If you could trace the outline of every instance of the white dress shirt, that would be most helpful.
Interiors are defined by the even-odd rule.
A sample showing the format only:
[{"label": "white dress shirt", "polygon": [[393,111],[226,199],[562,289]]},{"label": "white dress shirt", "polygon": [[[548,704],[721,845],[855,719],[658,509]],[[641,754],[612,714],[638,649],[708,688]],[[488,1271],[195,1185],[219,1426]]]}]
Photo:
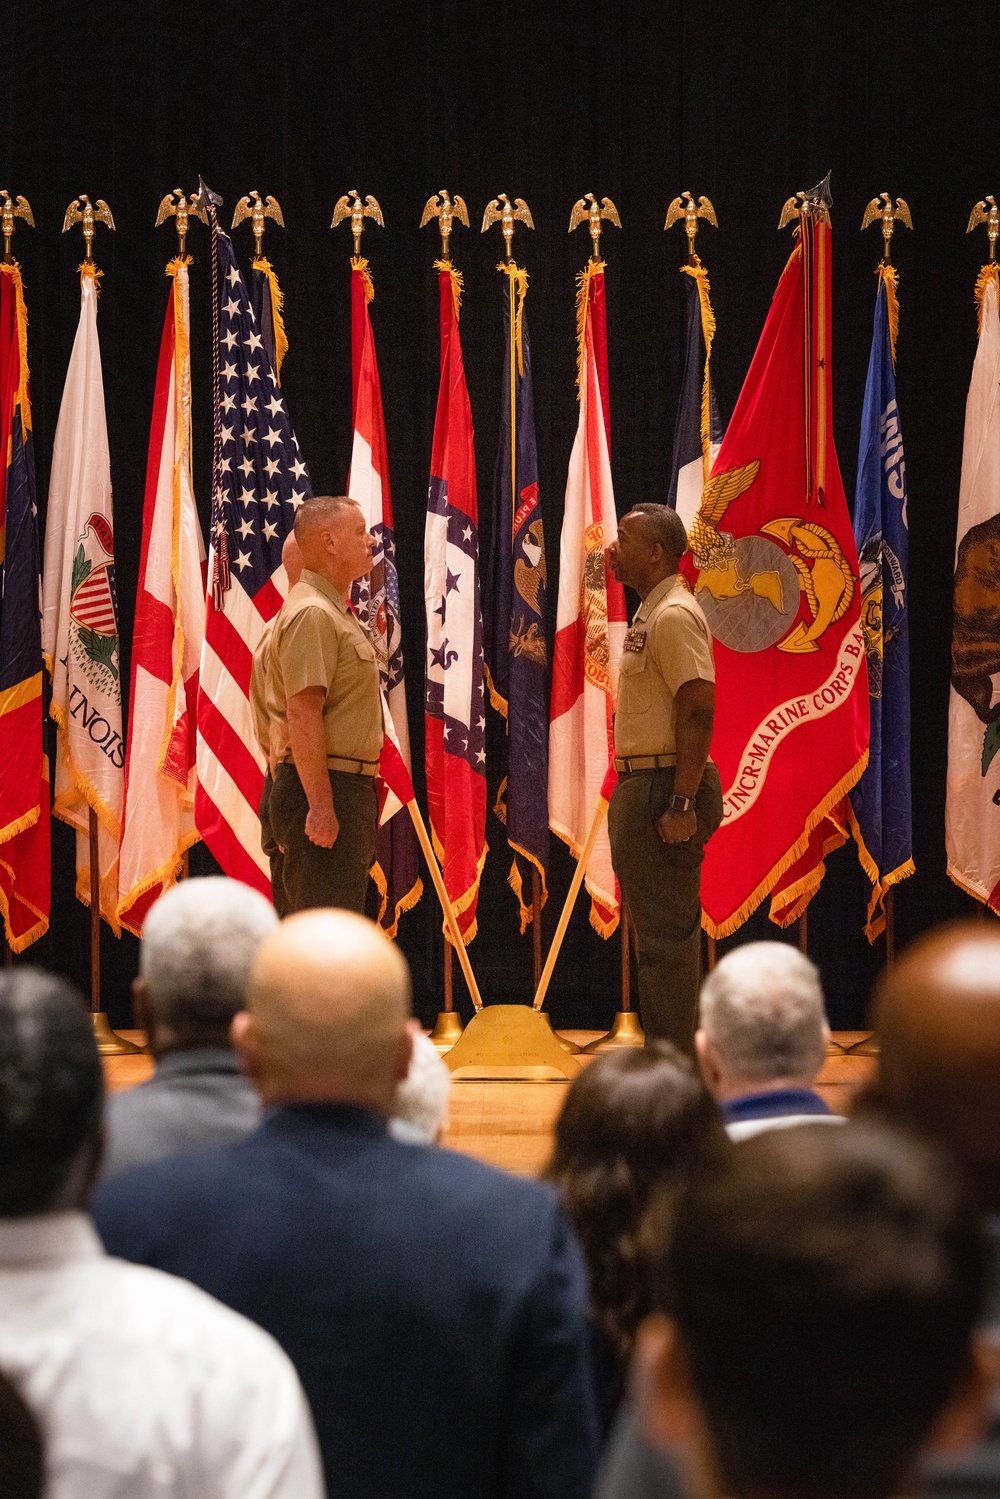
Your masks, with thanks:
[{"label": "white dress shirt", "polygon": [[292,1364],[270,1335],[187,1282],[154,1269],[132,1265],[105,1255],[88,1216],[72,1212],[0,1221],[0,1368],[11,1378],[41,1424],[46,1457],[46,1499],[260,1499],[323,1499],[324,1487],[311,1416]]}]

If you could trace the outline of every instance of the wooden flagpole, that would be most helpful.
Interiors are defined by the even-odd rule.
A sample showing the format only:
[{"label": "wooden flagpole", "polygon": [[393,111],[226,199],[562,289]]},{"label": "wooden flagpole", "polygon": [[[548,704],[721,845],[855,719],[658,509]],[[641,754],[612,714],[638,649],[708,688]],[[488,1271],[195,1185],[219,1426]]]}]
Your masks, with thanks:
[{"label": "wooden flagpole", "polygon": [[602,822],[607,812],[607,802],[599,795],[586,841],[578,860],[569,889],[533,1000],[533,1009],[541,1010],[568,926]]},{"label": "wooden flagpole", "polygon": [[438,861],[435,854],[421,812],[414,798],[405,802],[412,821],[433,883],[441,905],[448,931],[449,942],[446,946],[446,958],[449,946],[454,948],[476,1010],[480,1011],[483,1007],[481,996],[462,937],[454,907],[447,892]]}]

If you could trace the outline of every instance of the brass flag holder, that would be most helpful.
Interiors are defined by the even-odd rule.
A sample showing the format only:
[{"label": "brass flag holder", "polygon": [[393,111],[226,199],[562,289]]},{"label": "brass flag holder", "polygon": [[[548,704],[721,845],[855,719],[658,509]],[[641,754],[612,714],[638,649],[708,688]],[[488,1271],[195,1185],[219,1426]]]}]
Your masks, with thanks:
[{"label": "brass flag holder", "polygon": [[169,217],[173,216],[178,237],[178,255],[183,259],[187,256],[186,241],[189,228],[189,218],[193,214],[208,226],[208,216],[206,208],[199,202],[197,194],[192,194],[189,200],[179,187],[165,195],[159,206],[155,227],[159,227]]},{"label": "brass flag holder", "polygon": [[381,208],[377,200],[371,195],[367,195],[364,204],[356,189],[350,189],[347,194],[341,196],[334,207],[331,228],[335,228],[345,219],[349,217],[354,246],[353,253],[355,259],[361,259],[361,240],[364,228],[364,218],[369,217],[380,227],[384,227],[384,220]]},{"label": "brass flag holder", "polygon": [[688,250],[687,266],[695,266],[700,263],[696,251],[696,240],[698,232],[698,218],[703,219],[717,229],[718,223],[714,207],[710,199],[702,194],[696,203],[691,193],[685,190],[669,204],[663,229],[668,230],[677,222],[683,218]]},{"label": "brass flag holder", "polygon": [[[88,806],[88,819],[91,961],[91,1015],[93,1032],[99,1053],[104,1056],[140,1054],[144,1048],[135,1045],[112,1030],[101,1001],[100,939],[101,923],[99,828],[97,816],[93,806]],[[115,226],[111,211],[104,200],[98,198],[93,206],[84,193],[69,204],[64,217],[63,232],[67,232],[75,223],[81,223],[85,247],[84,266],[93,267],[92,247],[96,223],[102,223],[114,232]]]},{"label": "brass flag holder", "polygon": [[275,197],[269,196],[265,198],[255,189],[237,202],[234,211],[231,228],[235,229],[240,223],[249,217],[255,244],[255,258],[260,259],[263,255],[263,241],[265,230],[265,220],[268,216],[280,226],[284,228],[284,221],[280,205]]}]

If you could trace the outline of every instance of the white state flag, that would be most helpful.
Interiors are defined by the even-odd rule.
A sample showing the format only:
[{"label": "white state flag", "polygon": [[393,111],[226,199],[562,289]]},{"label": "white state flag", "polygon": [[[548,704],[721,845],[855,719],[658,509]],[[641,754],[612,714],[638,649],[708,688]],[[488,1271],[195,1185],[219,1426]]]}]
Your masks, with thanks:
[{"label": "white state flag", "polygon": [[53,814],[77,828],[77,894],[86,904],[90,902],[89,807],[94,807],[99,829],[100,910],[117,933],[118,866],[125,754],[122,735],[120,662],[114,570],[114,551],[110,467],[102,371],[97,326],[97,283],[95,270],[85,263],[81,275],[81,312],[61,402],[52,460],[45,536],[42,627],[43,647],[52,682],[51,714],[58,726]]},{"label": "white state flag", "polygon": [[984,267],[977,289],[981,312],[979,341],[967,400],[957,533],[946,806],[946,842],[949,877],[975,898],[1000,911],[1000,714],[1000,582],[995,561],[1000,552],[1000,318],[996,264]]}]

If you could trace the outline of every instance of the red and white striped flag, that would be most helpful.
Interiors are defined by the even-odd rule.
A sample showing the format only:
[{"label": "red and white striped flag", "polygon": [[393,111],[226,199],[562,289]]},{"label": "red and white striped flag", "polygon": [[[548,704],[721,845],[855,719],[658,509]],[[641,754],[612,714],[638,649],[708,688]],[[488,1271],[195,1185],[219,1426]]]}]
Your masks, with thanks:
[{"label": "red and white striped flag", "polygon": [[198,691],[196,826],[224,873],[271,895],[270,872],[262,849],[258,810],[266,766],[256,738],[249,694],[253,656],[267,622],[278,612],[288,585],[280,553],[298,507],[311,493],[309,478],[277,383],[276,372],[259,327],[228,236],[218,226],[214,201],[209,204],[213,241],[213,309],[216,367],[212,516],[206,622]]},{"label": "red and white striped flag", "polygon": [[119,918],[127,929],[140,934],[148,907],[177,879],[185,850],[200,838],[194,824],[197,684],[204,631],[204,546],[193,494],[191,468],[191,384],[189,334],[188,260],[177,257],[166,268],[171,281],[159,357],[150,436],[133,641],[125,781],[125,807],[119,868]]},{"label": "red and white striped flag", "polygon": [[[375,543],[370,575],[356,581],[352,590],[352,605],[376,648],[382,687],[399,753],[409,774],[411,765],[403,657],[398,576],[395,559],[395,539],[384,416],[374,338],[368,307],[374,293],[366,259],[352,258],[352,355],[354,436],[348,492],[362,510]],[[424,892],[419,873],[419,852],[412,822],[393,795],[382,806],[375,865],[371,872],[381,897],[379,921],[389,937],[395,937],[400,914],[414,906]]]},{"label": "red and white striped flag", "polygon": [[[550,722],[548,799],[550,827],[580,858],[613,753],[613,715],[620,659],[627,626],[624,591],[607,566],[606,551],[618,534],[610,465],[610,421],[607,397],[606,312],[603,263],[589,264],[580,277],[578,289],[579,367],[579,425],[569,464],[560,548],[560,566]],[[602,827],[588,862],[585,884],[592,898],[591,923],[601,936],[609,937],[618,924],[619,895],[606,827]]]}]

